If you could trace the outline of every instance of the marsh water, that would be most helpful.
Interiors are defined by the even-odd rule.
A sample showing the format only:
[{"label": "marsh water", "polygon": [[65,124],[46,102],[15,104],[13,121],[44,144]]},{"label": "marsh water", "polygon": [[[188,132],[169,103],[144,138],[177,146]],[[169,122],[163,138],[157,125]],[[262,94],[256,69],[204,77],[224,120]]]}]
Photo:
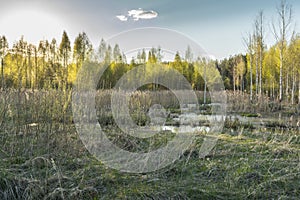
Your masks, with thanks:
[{"label": "marsh water", "polygon": [[291,115],[284,115],[280,113],[277,113],[260,116],[250,117],[237,114],[229,114],[225,116],[217,115],[206,115],[200,114],[189,113],[185,114],[181,114],[173,116],[169,121],[162,126],[157,126],[156,130],[166,131],[170,131],[174,133],[193,132],[204,132],[202,131],[208,132],[212,129],[210,128],[211,122],[217,121],[220,126],[224,126],[226,122],[225,121],[234,123],[238,123],[240,125],[245,125],[251,127],[255,129],[264,128],[272,128],[276,127],[283,128],[287,128],[289,127],[294,128],[300,125],[296,124],[299,123],[300,117],[297,115],[289,114]]}]

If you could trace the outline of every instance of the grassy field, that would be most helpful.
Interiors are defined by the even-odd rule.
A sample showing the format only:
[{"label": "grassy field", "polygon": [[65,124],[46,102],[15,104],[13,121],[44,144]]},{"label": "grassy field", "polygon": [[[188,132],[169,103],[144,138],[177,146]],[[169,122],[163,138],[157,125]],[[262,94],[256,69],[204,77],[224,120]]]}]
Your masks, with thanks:
[{"label": "grassy field", "polygon": [[[279,106],[272,102],[247,104],[247,96],[228,94],[228,113],[238,113],[252,117],[278,112],[290,118],[293,114],[293,122],[275,120],[267,126],[259,128],[235,119],[227,118],[223,132],[218,135],[219,140],[216,146],[210,154],[204,158],[199,158],[199,151],[206,133],[199,132],[192,146],[182,155],[180,159],[168,167],[152,173],[144,174],[134,174],[124,173],[108,168],[95,158],[86,150],[77,133],[72,119],[71,98],[71,92],[45,91],[2,91],[0,103],[0,199],[298,199],[300,195],[300,132],[295,123],[299,117],[298,107]],[[97,112],[100,124],[110,130],[109,137],[120,146],[129,150],[134,150],[149,146],[149,142],[127,137],[116,128],[109,110],[110,103],[109,98],[110,91],[102,91],[97,94]],[[147,117],[143,114],[149,106],[157,101],[169,106],[172,112],[178,112],[178,102],[166,92],[162,92],[154,98],[152,92],[137,92],[130,105],[134,108],[143,108],[132,114],[138,124],[147,123]],[[173,134],[162,134],[153,146],[161,146],[163,139]]]}]

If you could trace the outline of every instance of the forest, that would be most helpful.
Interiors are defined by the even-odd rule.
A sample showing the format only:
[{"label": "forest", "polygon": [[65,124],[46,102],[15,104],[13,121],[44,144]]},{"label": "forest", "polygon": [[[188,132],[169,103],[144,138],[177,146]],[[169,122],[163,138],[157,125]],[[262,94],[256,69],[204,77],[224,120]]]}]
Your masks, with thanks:
[{"label": "forest", "polygon": [[[72,86],[76,78],[77,74],[84,62],[105,63],[110,65],[99,83],[98,89],[112,89],[118,79],[127,72],[136,66],[148,63],[159,63],[171,68],[175,69],[185,76],[195,90],[204,90],[203,70],[201,70],[206,65],[208,69],[213,68],[218,70],[222,77],[226,90],[244,92],[250,94],[250,98],[256,98],[260,96],[267,96],[272,99],[283,100],[292,104],[300,102],[300,82],[299,78],[300,50],[300,34],[293,32],[287,34],[287,28],[291,23],[291,19],[287,19],[288,15],[284,17],[282,23],[287,27],[280,27],[278,30],[286,29],[274,44],[268,48],[264,42],[265,28],[264,15],[261,11],[255,21],[255,26],[254,33],[244,37],[247,54],[238,54],[222,60],[216,60],[206,59],[202,57],[193,58],[193,54],[188,45],[185,55],[175,54],[173,62],[163,62],[160,47],[153,47],[150,51],[141,50],[136,56],[128,60],[118,45],[112,47],[102,39],[98,47],[94,48],[85,32],[79,33],[71,48],[71,42],[65,30],[59,43],[55,38],[50,41],[46,40],[41,40],[37,46],[26,42],[23,36],[9,48],[8,42],[4,36],[0,36],[1,76],[1,88],[13,88],[36,89],[51,88],[56,89],[65,85]],[[287,40],[287,36],[292,34],[291,38]]]}]

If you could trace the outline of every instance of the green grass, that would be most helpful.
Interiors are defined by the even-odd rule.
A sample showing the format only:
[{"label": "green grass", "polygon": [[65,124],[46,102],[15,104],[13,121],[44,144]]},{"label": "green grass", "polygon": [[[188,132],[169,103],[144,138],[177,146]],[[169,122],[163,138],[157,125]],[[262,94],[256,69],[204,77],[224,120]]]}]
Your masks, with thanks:
[{"label": "green grass", "polygon": [[[69,131],[63,134],[54,132],[49,142],[41,137],[37,139],[32,136],[20,137],[12,134],[8,136],[1,132],[1,143],[5,145],[1,147],[0,194],[1,199],[6,197],[10,199],[36,199],[40,198],[51,199],[70,199],[74,198],[91,199],[165,199],[169,198],[180,199],[250,199],[257,198],[261,199],[282,198],[296,199],[300,194],[299,176],[300,140],[299,132],[272,132],[270,137],[265,137],[262,132],[246,132],[238,136],[232,136],[228,134],[219,135],[219,141],[214,150],[204,159],[200,159],[198,154],[204,135],[199,133],[194,144],[178,161],[167,168],[150,174],[126,174],[108,168],[87,152],[76,134],[74,127],[70,127]],[[44,148],[46,144],[50,149]]]},{"label": "green grass", "polygon": [[[7,104],[1,97],[0,114],[6,118],[1,122],[0,137],[0,199],[297,199],[300,195],[300,133],[298,129],[275,128],[271,129],[253,129],[234,121],[227,121],[216,146],[209,155],[204,158],[199,158],[199,152],[205,133],[198,133],[192,146],[182,155],[180,159],[168,167],[152,173],[144,174],[134,174],[124,173],[108,168],[90,154],[85,148],[76,132],[75,126],[72,122],[71,110],[67,103],[69,94],[62,95],[54,93],[48,94],[35,94],[27,99],[22,97],[19,102],[12,93],[6,93]],[[173,136],[167,133],[158,135],[152,140],[139,140],[125,135],[119,132],[110,121],[112,119],[107,119],[106,126],[110,138],[121,147],[133,151],[141,151],[145,149],[158,148]],[[37,126],[28,126],[34,122]],[[34,107],[28,106],[34,103]],[[18,107],[22,112],[18,113]]]}]

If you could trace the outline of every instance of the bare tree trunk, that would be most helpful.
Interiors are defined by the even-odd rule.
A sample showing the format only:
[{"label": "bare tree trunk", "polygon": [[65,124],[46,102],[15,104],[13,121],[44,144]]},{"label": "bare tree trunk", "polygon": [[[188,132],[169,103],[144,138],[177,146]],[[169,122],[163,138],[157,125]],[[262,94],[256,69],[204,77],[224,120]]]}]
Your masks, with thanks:
[{"label": "bare tree trunk", "polygon": [[291,99],[291,103],[294,104],[294,95],[295,85],[296,79],[294,74],[294,70],[293,69],[292,78],[292,90]]},{"label": "bare tree trunk", "polygon": [[3,91],[5,87],[4,70],[4,61],[7,49],[8,49],[8,44],[6,39],[5,36],[0,36],[0,56],[1,72],[1,88]]},{"label": "bare tree trunk", "polygon": [[259,96],[263,95],[262,94],[262,61],[263,63],[262,58],[262,52],[260,52],[261,56],[260,54],[260,65],[259,80]]},{"label": "bare tree trunk", "polygon": [[38,84],[38,62],[37,58],[38,60],[37,55],[37,51],[36,48],[34,53],[35,53],[34,57],[35,56],[34,60],[35,58],[35,89],[38,89],[39,85]]},{"label": "bare tree trunk", "polygon": [[250,101],[254,100],[253,99],[253,73],[252,69],[253,65],[253,49],[254,45],[253,44],[253,40],[254,36],[251,34],[249,34],[248,38],[244,38],[244,41],[247,47],[247,51],[249,56],[250,74]]},{"label": "bare tree trunk", "polygon": [[235,84],[236,86],[236,79],[235,75],[236,77],[235,72],[235,67],[233,70],[233,83],[234,95],[236,90]]},{"label": "bare tree trunk", "polygon": [[259,76],[258,72],[259,74],[258,69],[258,57],[256,54],[256,78],[255,82],[256,86],[256,97],[258,95],[258,91],[259,81]]},{"label": "bare tree trunk", "polygon": [[275,94],[275,85],[273,80],[272,87],[272,96],[274,100]]},{"label": "bare tree trunk", "polygon": [[244,78],[242,74],[241,79],[241,89],[244,94],[245,89],[244,82]]},{"label": "bare tree trunk", "polygon": [[298,85],[298,104],[300,104],[300,77],[298,81],[299,82]]},{"label": "bare tree trunk", "polygon": [[277,9],[278,17],[278,25],[277,29],[274,23],[273,24],[273,32],[276,39],[279,45],[280,53],[280,67],[279,92],[279,99],[281,103],[283,96],[283,85],[282,87],[283,71],[282,73],[284,57],[285,45],[287,41],[286,38],[287,40],[288,29],[292,22],[292,14],[293,14],[291,6],[287,4],[285,0],[281,0],[281,2]]},{"label": "bare tree trunk", "polygon": [[24,61],[25,59],[24,63],[25,67],[24,66],[25,70],[24,68],[25,72],[24,74],[25,76],[25,87],[23,88],[27,88],[28,86],[28,65],[26,55],[25,56]]},{"label": "bare tree trunk", "polygon": [[205,62],[204,67],[204,104],[206,104],[206,100],[207,86],[207,81],[206,78],[207,80],[206,73],[206,67],[207,67]]},{"label": "bare tree trunk", "polygon": [[252,55],[250,55],[250,99],[252,102],[253,98],[253,83],[252,68]]},{"label": "bare tree trunk", "polygon": [[29,74],[28,72],[29,76],[28,78],[29,80],[29,88],[32,88],[32,75],[31,77],[32,68],[31,59],[29,55],[28,65],[29,69]]},{"label": "bare tree trunk", "polygon": [[264,43],[264,31],[263,27],[264,25],[263,21],[264,17],[263,15],[263,11],[260,11],[259,16],[258,22],[259,28],[258,26],[259,36],[259,68],[259,96],[263,95],[262,94],[262,75],[263,59]]},{"label": "bare tree trunk", "polygon": [[4,60],[5,59],[1,58],[1,88],[3,91],[5,87],[4,76]]},{"label": "bare tree trunk", "polygon": [[283,51],[281,48],[280,53],[280,71],[279,86],[279,100],[281,103],[282,99],[282,88],[283,90],[282,83],[282,75],[283,77],[282,73],[283,59],[283,54],[282,56],[283,52],[281,51]]},{"label": "bare tree trunk", "polygon": [[[290,96],[289,95],[289,74],[287,71],[286,78],[286,91],[285,94],[286,92],[286,97]],[[288,101],[288,98],[287,99]]]}]

